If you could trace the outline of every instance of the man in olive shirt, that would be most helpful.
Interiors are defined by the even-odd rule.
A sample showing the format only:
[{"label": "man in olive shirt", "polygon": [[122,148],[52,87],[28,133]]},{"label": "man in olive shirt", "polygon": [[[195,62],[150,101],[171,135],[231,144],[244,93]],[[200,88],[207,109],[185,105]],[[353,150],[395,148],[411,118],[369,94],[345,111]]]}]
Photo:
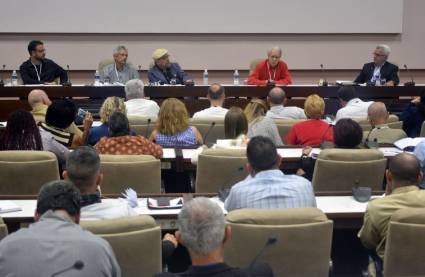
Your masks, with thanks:
[{"label": "man in olive shirt", "polygon": [[60,77],[60,83],[63,84],[68,82],[68,76],[66,71],[52,60],[45,58],[46,52],[43,42],[34,40],[28,44],[28,50],[30,57],[28,60],[21,64],[20,68],[20,72],[23,84],[56,84],[55,80]]}]

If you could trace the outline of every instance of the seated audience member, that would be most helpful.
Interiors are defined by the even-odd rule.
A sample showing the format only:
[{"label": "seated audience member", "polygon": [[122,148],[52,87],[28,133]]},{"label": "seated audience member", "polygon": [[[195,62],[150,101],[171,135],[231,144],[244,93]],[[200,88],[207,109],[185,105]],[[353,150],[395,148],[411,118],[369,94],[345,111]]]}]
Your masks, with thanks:
[{"label": "seated audience member", "polygon": [[49,59],[45,58],[46,52],[43,42],[38,40],[34,40],[28,43],[28,50],[30,57],[28,60],[22,63],[19,69],[23,84],[56,84],[56,79],[60,77],[60,83],[62,84],[68,82],[68,77],[67,72],[60,66],[53,61]]},{"label": "seated audience member", "polygon": [[203,139],[197,128],[189,125],[189,114],[183,102],[175,98],[168,98],[162,103],[156,125],[156,129],[152,133],[149,139],[154,142],[164,147],[180,147],[201,145],[203,143]]},{"label": "seated audience member", "polygon": [[421,96],[413,99],[409,105],[403,112],[400,117],[400,120],[403,121],[403,129],[406,133],[408,137],[418,137],[420,136],[422,124],[425,120],[425,89],[421,92]]},{"label": "seated audience member", "polygon": [[144,85],[142,81],[138,79],[134,79],[127,82],[125,88],[126,100],[125,105],[127,109],[127,116],[139,116],[151,118],[157,118],[160,109],[158,105],[155,101],[147,99],[144,95]]},{"label": "seated audience member", "polygon": [[261,135],[267,137],[271,139],[275,145],[279,146],[283,145],[282,140],[279,134],[278,129],[276,125],[273,120],[265,116],[267,110],[267,106],[266,102],[260,99],[252,99],[247,105],[244,111],[249,124],[247,137],[250,138]]},{"label": "seated audience member", "polygon": [[350,86],[342,86],[338,91],[338,96],[340,103],[342,107],[337,112],[335,120],[337,121],[343,118],[360,119],[358,120],[367,119],[367,112],[368,108],[373,102],[373,101],[365,102],[358,98],[354,87]]},{"label": "seated audience member", "polygon": [[226,114],[224,119],[224,123],[225,139],[230,139],[234,140],[240,138],[241,136],[246,137],[248,130],[248,121],[243,110],[239,107],[232,106]]},{"label": "seated audience member", "polygon": [[360,73],[354,81],[356,83],[366,83],[374,85],[379,84],[377,85],[394,86],[399,84],[399,80],[398,73],[399,69],[398,66],[388,62],[387,60],[391,51],[390,47],[386,45],[378,45],[375,50],[373,54],[373,62],[364,64],[364,65]]},{"label": "seated audience member", "polygon": [[208,89],[207,97],[210,103],[210,107],[206,109],[196,112],[193,116],[194,119],[205,118],[217,117],[218,118],[224,118],[224,117],[229,109],[223,108],[223,106],[225,99],[225,89],[219,84],[212,84]]},{"label": "seated audience member", "polygon": [[92,127],[90,130],[87,143],[90,145],[94,145],[103,137],[109,137],[109,126],[108,122],[110,115],[114,112],[120,112],[126,115],[126,106],[121,98],[113,96],[115,97],[110,97],[106,98],[101,107],[99,113],[100,117],[101,125],[96,127]]},{"label": "seated audience member", "polygon": [[148,72],[148,78],[150,83],[169,84],[192,84],[194,83],[184,71],[183,71],[178,63],[170,62],[168,50],[166,49],[160,48],[155,50],[152,57],[154,61],[154,65]]},{"label": "seated audience member", "polygon": [[285,139],[286,142],[291,145],[301,145],[305,146],[318,145],[326,141],[333,141],[333,127],[323,120],[322,119],[324,114],[325,108],[325,104],[323,98],[322,98],[316,94],[312,94],[305,101],[304,106],[304,110],[308,120],[294,124]]},{"label": "seated audience member", "polygon": [[418,185],[422,179],[422,175],[419,162],[414,155],[406,153],[401,153],[392,158],[389,163],[389,168],[386,173],[387,185],[385,197],[372,200],[368,204],[367,209],[364,215],[363,225],[358,235],[364,246],[369,249],[375,250],[380,259],[384,259],[386,237],[389,223],[392,214],[398,210],[404,208],[425,208],[425,191],[419,189]]},{"label": "seated audience member", "polygon": [[[425,175],[425,141],[421,141],[418,145],[417,144],[414,150],[414,155],[416,156],[420,163],[422,174]],[[420,185],[419,185],[421,189],[425,189],[425,178],[423,178],[420,183]]]},{"label": "seated audience member", "polygon": [[127,117],[123,113],[117,112],[113,112],[109,119],[109,137],[103,137],[95,146],[95,148],[99,154],[134,155],[151,155],[157,158],[161,158],[163,153],[161,146],[153,143],[141,135],[135,136],[130,135],[130,129]]},{"label": "seated audience member", "polygon": [[389,116],[385,104],[381,102],[374,102],[369,106],[368,111],[368,119],[372,127],[371,130],[363,133],[363,139],[370,141],[376,141],[379,143],[386,143],[391,144],[401,139],[406,137],[406,133],[400,129],[393,129],[389,127],[387,123]]},{"label": "seated audience member", "polygon": [[266,85],[281,84],[285,85],[293,83],[290,75],[287,64],[281,60],[282,52],[281,48],[277,47],[272,47],[267,53],[267,59],[258,63],[255,68],[250,75],[248,81],[248,85]]},{"label": "seated audience member", "polygon": [[271,89],[267,98],[268,102],[270,106],[270,110],[266,112],[266,117],[274,119],[295,119],[293,120],[302,119],[306,119],[306,116],[304,110],[298,107],[285,107],[287,101],[286,94],[281,87],[275,87]]},{"label": "seated audience member", "polygon": [[177,240],[188,249],[193,264],[184,273],[162,273],[155,275],[156,277],[179,276],[206,276],[216,277],[269,276],[273,276],[273,272],[269,266],[265,264],[255,264],[249,267],[241,269],[231,267],[224,263],[224,244],[231,238],[231,227],[226,225],[223,212],[219,205],[204,197],[197,197],[192,200],[185,203],[181,211],[178,216],[178,230],[176,233]]},{"label": "seated audience member", "polygon": [[84,127],[82,134],[72,133],[67,130],[73,123],[77,114],[77,108],[75,104],[70,100],[66,99],[61,99],[53,102],[48,108],[46,113],[45,122],[40,124],[40,128],[50,133],[56,141],[68,147],[76,147],[86,145],[88,134],[93,121],[92,115],[87,111],[84,121]]},{"label": "seated audience member", "polygon": [[66,147],[54,140],[51,134],[41,128],[38,128],[33,117],[29,112],[22,110],[17,110],[9,115],[6,128],[0,139],[0,150],[40,150],[49,151],[55,154],[59,163],[63,169],[67,157],[70,151]]},{"label": "seated audience member", "polygon": [[99,73],[102,81],[108,79],[110,83],[117,83],[124,84],[128,81],[132,79],[139,79],[139,74],[132,64],[128,63],[127,64],[128,52],[127,47],[120,45],[115,48],[113,52],[113,56],[114,62],[103,67],[103,68]]},{"label": "seated audience member", "polygon": [[230,193],[225,202],[225,209],[229,211],[237,209],[250,208],[287,208],[316,207],[316,203],[313,189],[311,183],[305,178],[295,175],[285,175],[279,168],[282,159],[278,153],[276,148],[272,141],[266,137],[257,136],[250,139],[247,148],[247,157],[248,161],[247,168],[249,175],[246,179],[234,185],[231,189]]},{"label": "seated audience member", "polygon": [[80,215],[80,203],[81,199],[79,191],[75,186],[63,181],[54,181],[43,185],[38,196],[34,223],[27,228],[22,228],[16,232],[9,235],[0,242],[0,276],[18,276],[22,277],[39,276],[54,276],[65,269],[69,268],[79,260],[79,271],[74,270],[78,276],[102,276],[117,277],[121,276],[121,271],[111,247],[107,241],[79,227]]}]

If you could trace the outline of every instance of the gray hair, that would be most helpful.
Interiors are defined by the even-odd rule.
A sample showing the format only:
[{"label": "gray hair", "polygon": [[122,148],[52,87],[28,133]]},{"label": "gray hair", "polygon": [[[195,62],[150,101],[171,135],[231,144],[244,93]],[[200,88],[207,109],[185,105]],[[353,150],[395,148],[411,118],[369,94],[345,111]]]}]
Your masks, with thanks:
[{"label": "gray hair", "polygon": [[113,54],[113,55],[117,54],[122,50],[126,51],[128,54],[128,52],[127,48],[123,45],[118,45],[115,49],[114,47]]},{"label": "gray hair", "polygon": [[125,86],[126,99],[128,100],[132,99],[143,98],[144,96],[144,84],[142,80],[138,79],[132,79],[127,82]]},{"label": "gray hair", "polygon": [[74,149],[76,150],[70,152],[66,162],[66,170],[68,174],[69,180],[82,192],[83,192],[94,185],[96,178],[100,171],[100,158],[94,148],[85,146]]},{"label": "gray hair", "polygon": [[282,49],[280,47],[276,46],[275,46],[271,48],[270,48],[267,53],[269,56],[270,54],[273,50],[275,50],[279,51],[279,55],[282,56]]},{"label": "gray hair", "polygon": [[391,49],[388,45],[382,44],[379,45],[375,48],[378,49],[382,49],[385,55],[388,57],[391,51]]},{"label": "gray hair", "polygon": [[183,244],[194,253],[202,255],[207,255],[219,247],[223,242],[225,231],[225,221],[223,212],[219,205],[207,198],[203,197],[198,197],[186,203],[185,203],[181,211],[178,216],[178,226]]},{"label": "gray hair", "polygon": [[282,105],[286,97],[286,94],[284,90],[280,87],[275,87],[271,89],[268,95],[269,99],[272,104],[278,105]]}]

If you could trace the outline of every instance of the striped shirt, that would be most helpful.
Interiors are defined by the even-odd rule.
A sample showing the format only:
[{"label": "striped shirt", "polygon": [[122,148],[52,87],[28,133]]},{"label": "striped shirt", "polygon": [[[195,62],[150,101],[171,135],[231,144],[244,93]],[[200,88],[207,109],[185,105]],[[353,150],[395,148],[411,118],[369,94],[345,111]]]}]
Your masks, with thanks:
[{"label": "striped shirt", "polygon": [[311,183],[305,178],[295,175],[286,175],[278,169],[260,171],[253,177],[249,176],[244,180],[238,183],[233,186],[228,197],[225,202],[225,209],[228,211],[245,208],[289,208],[316,207],[316,203],[313,189]]}]

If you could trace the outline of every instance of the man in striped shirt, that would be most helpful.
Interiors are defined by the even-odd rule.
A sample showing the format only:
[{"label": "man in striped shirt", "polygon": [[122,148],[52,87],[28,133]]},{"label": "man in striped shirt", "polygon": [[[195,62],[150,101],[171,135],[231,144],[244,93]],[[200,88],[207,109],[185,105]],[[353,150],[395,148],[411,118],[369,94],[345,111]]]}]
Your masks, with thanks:
[{"label": "man in striped shirt", "polygon": [[228,197],[225,202],[225,207],[228,211],[245,208],[287,208],[310,207],[316,207],[316,203],[312,186],[308,180],[302,177],[295,175],[285,175],[279,168],[282,159],[277,153],[276,147],[270,139],[262,136],[258,136],[251,139],[247,148],[247,156],[248,160],[247,169],[250,174],[246,179],[238,183],[233,186]]}]

